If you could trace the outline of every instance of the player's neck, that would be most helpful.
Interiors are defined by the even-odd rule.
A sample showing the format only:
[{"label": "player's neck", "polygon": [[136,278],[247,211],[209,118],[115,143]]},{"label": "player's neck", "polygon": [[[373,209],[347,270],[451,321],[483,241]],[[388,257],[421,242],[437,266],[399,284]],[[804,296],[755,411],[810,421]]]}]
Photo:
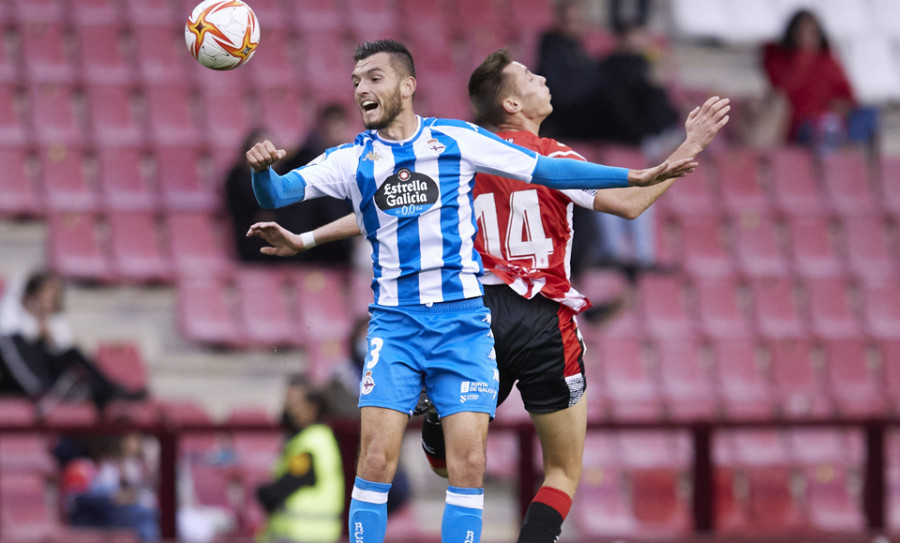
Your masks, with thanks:
[{"label": "player's neck", "polygon": [[539,135],[540,126],[543,119],[539,120],[533,119],[528,119],[521,116],[517,116],[513,117],[507,117],[506,120],[497,127],[500,132],[509,132],[522,131],[529,132],[535,135]]},{"label": "player's neck", "polygon": [[419,128],[417,115],[410,109],[405,109],[385,128],[377,131],[379,136],[383,139],[394,141],[403,141],[413,137]]}]

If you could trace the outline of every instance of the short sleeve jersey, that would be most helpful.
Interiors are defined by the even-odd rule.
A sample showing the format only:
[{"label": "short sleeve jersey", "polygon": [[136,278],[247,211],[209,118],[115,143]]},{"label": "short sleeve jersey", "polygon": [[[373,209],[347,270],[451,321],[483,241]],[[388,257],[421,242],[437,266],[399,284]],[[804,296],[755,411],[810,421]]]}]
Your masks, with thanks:
[{"label": "short sleeve jersey", "polygon": [[[565,305],[577,313],[591,306],[587,298],[572,287],[570,279],[570,263],[573,229],[572,217],[573,204],[592,209],[595,190],[559,190],[495,175],[480,174],[476,177],[475,194],[475,211],[479,228],[476,238],[476,248],[482,257],[486,271],[483,283],[488,284],[508,284],[514,291],[529,299],[539,294]],[[498,133],[503,139],[547,156],[585,160],[577,152],[553,139],[543,138],[526,131]]]},{"label": "short sleeve jersey", "polygon": [[484,270],[474,244],[476,227],[472,193],[476,171],[498,174],[529,183],[537,162],[538,153],[514,145],[470,123],[446,119],[418,118],[418,129],[412,137],[403,141],[385,140],[375,131],[361,132],[353,143],[330,149],[307,165],[287,173],[285,177],[299,175],[306,185],[304,200],[325,196],[351,201],[361,231],[372,247],[374,302],[385,306],[412,305],[457,300],[481,296],[483,292],[479,279]]}]

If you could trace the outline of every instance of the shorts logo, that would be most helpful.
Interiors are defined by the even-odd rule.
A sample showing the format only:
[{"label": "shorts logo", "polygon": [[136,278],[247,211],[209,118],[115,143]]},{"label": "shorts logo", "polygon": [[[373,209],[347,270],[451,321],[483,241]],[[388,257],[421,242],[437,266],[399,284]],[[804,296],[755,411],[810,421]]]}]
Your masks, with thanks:
[{"label": "shorts logo", "polygon": [[388,177],[377,190],[374,197],[375,202],[378,208],[387,214],[398,217],[406,217],[419,215],[435,205],[439,199],[440,191],[437,183],[426,175],[403,168],[396,173]]},{"label": "shorts logo", "polygon": [[465,381],[463,383],[462,381],[460,388],[460,392],[464,394],[468,392],[470,383],[471,382]]},{"label": "shorts logo", "polygon": [[366,395],[370,393],[373,389],[375,385],[375,382],[372,376],[372,372],[368,370],[365,374],[361,384],[361,394]]}]

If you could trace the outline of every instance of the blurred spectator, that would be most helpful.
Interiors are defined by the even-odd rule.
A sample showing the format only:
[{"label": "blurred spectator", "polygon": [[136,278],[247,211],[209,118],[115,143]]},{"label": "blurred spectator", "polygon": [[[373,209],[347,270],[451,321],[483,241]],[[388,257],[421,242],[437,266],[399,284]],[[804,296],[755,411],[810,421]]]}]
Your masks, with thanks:
[{"label": "blurred spectator", "polygon": [[[253,195],[250,174],[244,154],[255,142],[267,139],[263,130],[253,130],[241,145],[241,154],[228,174],[226,181],[227,206],[233,222],[235,242],[240,260],[251,262],[303,262],[347,266],[351,264],[354,241],[349,239],[326,244],[287,258],[264,255],[258,251],[266,245],[260,238],[244,236],[251,225],[257,222],[274,221],[294,232],[305,232],[351,213],[352,209],[349,203],[331,198],[324,198],[311,202],[303,202],[277,210],[265,210],[260,207]],[[343,105],[334,104],[324,107],[318,114],[315,128],[307,137],[299,149],[276,164],[275,169],[282,174],[305,165],[319,156],[327,149],[352,141],[355,135]]]},{"label": "blurred spectator", "polygon": [[257,497],[269,515],[264,538],[269,541],[280,541],[325,543],[338,541],[342,535],[345,485],[340,451],[335,436],[330,427],[322,423],[326,411],[327,399],[324,393],[313,388],[303,376],[294,376],[289,381],[284,404],[283,423],[288,432],[286,443],[274,469],[275,480],[257,488]]},{"label": "blurred spectator", "polygon": [[111,380],[75,346],[71,330],[64,314],[64,285],[58,276],[41,272],[29,276],[22,289],[10,289],[0,313],[0,390],[10,394],[25,394],[39,401],[38,408],[44,412],[56,402],[62,400],[74,401],[89,397],[101,411],[108,402],[114,399],[136,400],[146,398],[146,390],[129,390]]},{"label": "blurred spectator", "polygon": [[790,110],[786,141],[812,146],[820,151],[836,147],[848,141],[859,142],[873,142],[878,116],[874,108],[858,108],[853,91],[843,69],[831,51],[829,41],[818,19],[810,10],[799,10],[790,18],[780,42],[765,44],[763,52],[763,66],[773,89],[785,96]]},{"label": "blurred spectator", "polygon": [[143,542],[159,540],[157,501],[152,489],[152,477],[143,453],[143,440],[140,434],[133,433],[122,436],[94,436],[88,439],[89,457],[73,459],[64,468],[61,485],[65,509],[70,523],[75,526],[105,528],[123,528],[133,530]]}]

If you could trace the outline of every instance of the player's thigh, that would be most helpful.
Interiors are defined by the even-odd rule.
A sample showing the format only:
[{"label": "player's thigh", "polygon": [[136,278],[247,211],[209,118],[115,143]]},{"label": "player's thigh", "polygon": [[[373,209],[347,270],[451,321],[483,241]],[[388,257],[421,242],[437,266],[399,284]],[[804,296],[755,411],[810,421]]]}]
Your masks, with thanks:
[{"label": "player's thigh", "polygon": [[409,418],[406,414],[392,409],[368,406],[360,409],[361,425],[360,452],[357,470],[357,474],[366,480],[378,482],[390,482],[395,474],[403,439],[404,431]]},{"label": "player's thigh", "polygon": [[548,475],[552,472],[558,472],[561,476],[576,480],[580,477],[586,430],[587,416],[587,400],[584,396],[573,406],[551,413],[531,413],[531,417],[541,444],[545,471]]},{"label": "player's thigh", "polygon": [[485,464],[485,451],[490,417],[487,413],[477,412],[459,412],[441,419],[445,440],[448,476],[450,485],[465,487],[482,487]]}]

